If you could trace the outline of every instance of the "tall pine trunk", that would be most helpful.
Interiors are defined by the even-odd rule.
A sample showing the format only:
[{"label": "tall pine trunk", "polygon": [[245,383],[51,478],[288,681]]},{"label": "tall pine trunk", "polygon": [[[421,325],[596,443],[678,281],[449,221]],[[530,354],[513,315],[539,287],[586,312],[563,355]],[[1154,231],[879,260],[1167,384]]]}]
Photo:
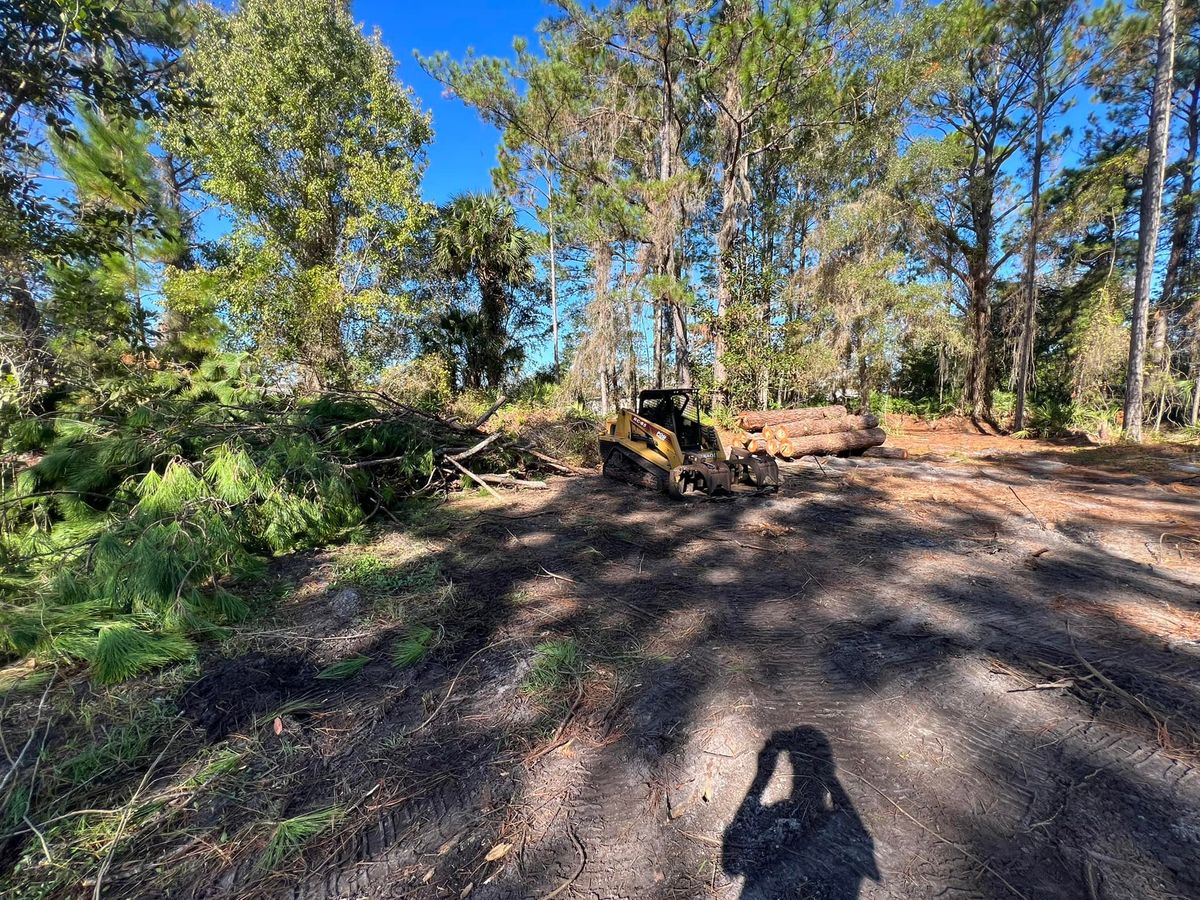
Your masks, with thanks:
[{"label": "tall pine trunk", "polygon": [[743,123],[733,116],[741,114],[741,88],[735,72],[731,77],[726,97],[728,112],[725,117],[722,169],[721,202],[716,239],[717,264],[717,303],[714,327],[714,382],[718,393],[724,394],[726,390],[727,372],[723,357],[726,351],[725,318],[728,310],[733,301],[734,253],[745,209],[749,199],[748,160],[744,151]]},{"label": "tall pine trunk", "polygon": [[[1171,237],[1170,253],[1163,279],[1159,302],[1155,306],[1152,320],[1148,371],[1143,381],[1144,390],[1148,390],[1152,378],[1150,373],[1158,373],[1164,384],[1171,374],[1171,355],[1168,345],[1169,330],[1181,307],[1180,284],[1182,273],[1188,266],[1194,252],[1191,243],[1195,214],[1195,170],[1200,141],[1200,78],[1195,78],[1188,91],[1184,112],[1186,147],[1184,158],[1180,161],[1181,181],[1175,204],[1175,213]],[[1157,414],[1160,422],[1165,411],[1161,403]]]},{"label": "tall pine trunk", "polygon": [[549,267],[550,283],[552,347],[553,367],[556,376],[560,366],[559,313],[557,278],[555,228],[553,205],[553,180],[548,167],[545,173],[547,196],[547,228],[549,244]]},{"label": "tall pine trunk", "polygon": [[1149,304],[1155,254],[1161,217],[1162,197],[1168,145],[1173,79],[1177,8],[1175,0],[1164,0],[1158,33],[1156,70],[1148,140],[1148,155],[1142,187],[1134,294],[1124,407],[1124,425],[1126,433],[1133,440],[1141,442],[1144,411],[1143,385]]},{"label": "tall pine trunk", "polygon": [[992,204],[995,193],[995,182],[991,176],[982,176],[970,189],[977,190],[978,204],[975,214],[976,245],[967,255],[968,328],[971,345],[964,385],[964,403],[972,417],[987,420],[991,418],[991,385],[990,368],[991,346],[991,307],[990,296],[994,271],[991,254],[994,225]]},{"label": "tall pine trunk", "polygon": [[1035,144],[1031,170],[1031,209],[1025,272],[1025,298],[1019,349],[1013,429],[1019,431],[1023,428],[1026,408],[1026,399],[1034,353],[1038,291],[1036,279],[1038,245],[1041,222],[1041,176],[1044,153],[1044,139],[1046,108],[1046,53],[1040,53],[1037,59],[1035,113]]}]

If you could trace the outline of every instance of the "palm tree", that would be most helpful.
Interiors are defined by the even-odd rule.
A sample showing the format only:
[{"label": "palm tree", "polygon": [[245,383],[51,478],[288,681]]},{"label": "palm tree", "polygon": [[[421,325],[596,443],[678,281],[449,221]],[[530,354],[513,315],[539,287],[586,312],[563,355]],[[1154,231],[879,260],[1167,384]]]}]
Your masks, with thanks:
[{"label": "palm tree", "polygon": [[442,210],[434,239],[433,260],[439,275],[459,281],[474,279],[479,292],[478,327],[465,361],[464,380],[468,385],[496,387],[502,380],[506,364],[513,358],[509,348],[508,320],[513,304],[514,292],[535,282],[532,233],[517,224],[515,210],[507,200],[494,194],[467,193],[454,197]]}]

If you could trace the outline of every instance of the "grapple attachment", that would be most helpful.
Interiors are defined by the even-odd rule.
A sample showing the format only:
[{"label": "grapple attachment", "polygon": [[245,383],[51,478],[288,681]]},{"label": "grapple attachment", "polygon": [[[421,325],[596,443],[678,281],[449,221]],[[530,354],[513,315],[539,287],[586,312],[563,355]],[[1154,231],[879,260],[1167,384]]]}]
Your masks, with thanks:
[{"label": "grapple attachment", "polygon": [[780,475],[777,462],[773,457],[755,454],[740,448],[733,448],[730,452],[728,464],[735,474],[735,479],[760,491],[776,491],[780,485]]}]

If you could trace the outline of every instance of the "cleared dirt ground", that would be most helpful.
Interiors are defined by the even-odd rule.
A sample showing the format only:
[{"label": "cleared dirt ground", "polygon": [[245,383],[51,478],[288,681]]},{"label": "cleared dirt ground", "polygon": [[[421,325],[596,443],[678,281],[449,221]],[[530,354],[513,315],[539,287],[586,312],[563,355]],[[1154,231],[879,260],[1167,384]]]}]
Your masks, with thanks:
[{"label": "cleared dirt ground", "polygon": [[[247,637],[235,656],[211,659],[178,703],[209,748],[249,741],[280,770],[280,809],[289,815],[336,801],[347,811],[335,830],[264,878],[252,834],[223,856],[182,840],[169,847],[147,836],[160,868],[152,881],[132,856],[107,874],[111,895],[360,897],[589,898],[1156,898],[1200,896],[1200,456],[1194,446],[1075,448],[911,426],[889,442],[915,450],[912,460],[835,460],[789,464],[777,497],[683,504],[593,476],[553,479],[548,491],[458,501],[423,528],[422,547],[448,588],[443,641],[420,664],[398,671],[377,657],[391,637],[378,612],[341,623],[329,614],[331,556],[292,560],[278,576],[299,584],[276,627]],[[539,645],[572,640],[579,656],[566,677],[538,688]],[[354,679],[330,684],[312,678],[321,664],[356,653],[376,658]],[[412,542],[397,531],[369,549],[411,572]],[[228,824],[228,800],[213,800],[195,815]],[[273,712],[298,697],[306,703],[278,717]]]}]

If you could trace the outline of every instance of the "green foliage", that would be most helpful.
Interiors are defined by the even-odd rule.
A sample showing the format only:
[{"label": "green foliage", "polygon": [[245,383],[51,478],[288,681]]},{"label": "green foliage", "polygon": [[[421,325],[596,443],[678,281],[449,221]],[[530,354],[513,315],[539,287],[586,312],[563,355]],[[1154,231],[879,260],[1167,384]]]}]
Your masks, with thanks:
[{"label": "green foliage", "polygon": [[216,751],[210,759],[186,782],[188,786],[200,787],[222,776],[236,771],[245,765],[245,751],[241,751],[231,748],[223,748]]},{"label": "green foliage", "polygon": [[360,673],[365,666],[370,662],[370,657],[364,656],[357,656],[336,662],[324,668],[315,677],[324,680],[342,680],[350,678]]},{"label": "green foliage", "polygon": [[451,400],[452,394],[451,371],[444,358],[435,354],[425,354],[385,370],[380,374],[379,389],[394,399],[424,412],[435,414],[441,412]]},{"label": "green foliage", "polygon": [[956,404],[948,399],[939,401],[936,397],[917,400],[878,394],[873,394],[870,405],[872,412],[881,416],[889,414],[912,415],[930,421],[953,414],[957,411]]},{"label": "green foliage", "polygon": [[299,363],[311,384],[344,383],[351,377],[353,356],[377,362],[394,354],[393,326],[403,322],[410,311],[401,268],[430,214],[419,193],[425,146],[432,138],[429,118],[394,76],[396,61],[377,35],[364,35],[346,5],[318,0],[244,0],[229,16],[212,7],[202,7],[202,26],[186,58],[180,91],[203,99],[197,109],[167,125],[166,145],[194,165],[207,192],[231,209],[235,230],[220,248],[218,270],[226,289],[227,311],[236,328],[251,336],[259,353],[283,365]]},{"label": "green foliage", "polygon": [[108,728],[101,738],[85,746],[78,753],[69,753],[55,763],[52,770],[52,778],[75,787],[101,780],[113,780],[153,753],[154,748],[165,736],[173,720],[160,706],[154,705],[147,708],[131,721]]},{"label": "green foliage", "polygon": [[537,283],[533,262],[534,236],[517,223],[516,210],[505,198],[495,194],[463,194],[454,198],[437,213],[430,255],[432,274],[443,280],[452,303],[423,341],[427,351],[442,356],[456,386],[470,389],[499,388],[505,379],[525,358],[524,348],[513,339],[529,324],[530,306],[518,302]]},{"label": "green foliage", "polygon": [[183,636],[171,633],[150,634],[128,621],[115,621],[99,627],[95,645],[89,657],[93,674],[99,681],[109,683],[121,681],[145,671],[190,658],[195,649],[194,644]]},{"label": "green foliage", "polygon": [[1058,400],[1051,400],[1046,402],[1034,404],[1030,410],[1027,427],[1030,433],[1045,437],[1055,437],[1060,436],[1068,432],[1075,418],[1075,409],[1073,404]]},{"label": "green foliage", "polygon": [[1013,392],[994,390],[992,393],[991,408],[993,415],[1002,420],[1012,416],[1015,406],[1015,395]]},{"label": "green foliage", "polygon": [[[211,359],[197,370],[130,373],[64,401],[55,412],[35,421],[18,419],[0,433],[5,445],[40,452],[40,459],[1,485],[0,506],[0,653],[86,661],[99,681],[115,681],[192,655],[195,641],[244,616],[247,605],[230,590],[237,580],[257,573],[265,556],[325,544],[354,532],[370,509],[397,502],[430,475],[433,457],[428,435],[412,419],[388,417],[367,401],[328,396],[297,402],[264,391],[234,357]],[[358,573],[408,591],[438,574],[434,572]],[[383,468],[352,469],[346,463],[372,457],[395,459]]]},{"label": "green foliage", "polygon": [[315,810],[276,822],[271,836],[258,861],[258,867],[261,871],[268,872],[276,870],[282,863],[301,850],[315,837],[334,828],[344,813],[342,807],[336,805]]},{"label": "green foliage", "polygon": [[418,626],[409,630],[406,636],[396,641],[392,647],[392,663],[398,668],[403,668],[414,664],[425,657],[433,645],[436,633],[433,629],[426,626]]},{"label": "green foliage", "polygon": [[435,558],[399,566],[392,564],[373,554],[362,552],[339,564],[335,571],[337,582],[351,584],[363,588],[395,593],[419,593],[433,590],[440,582],[440,565]]},{"label": "green foliage", "polygon": [[553,639],[538,644],[534,649],[531,667],[522,683],[522,690],[528,694],[543,695],[558,692],[581,677],[583,673],[582,659],[576,642],[571,639]]}]

